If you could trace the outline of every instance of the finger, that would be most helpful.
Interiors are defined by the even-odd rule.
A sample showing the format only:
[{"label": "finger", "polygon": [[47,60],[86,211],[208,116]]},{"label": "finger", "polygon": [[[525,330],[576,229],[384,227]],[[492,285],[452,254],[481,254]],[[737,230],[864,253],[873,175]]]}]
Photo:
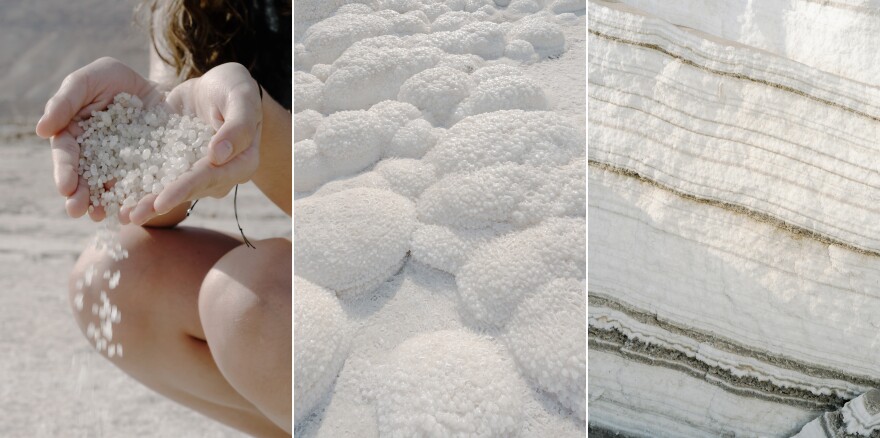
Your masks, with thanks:
[{"label": "finger", "polygon": [[158,215],[153,205],[157,195],[149,194],[142,198],[129,214],[130,222],[138,225],[142,225],[154,217]]},{"label": "finger", "polygon": [[118,215],[119,222],[123,225],[131,224],[130,214],[133,208],[128,206],[124,206],[120,208]]},{"label": "finger", "polygon": [[44,114],[38,122],[36,128],[36,133],[44,139],[57,133],[69,124],[76,114],[93,100],[93,91],[90,87],[92,80],[88,71],[91,64],[72,73],[65,78],[58,91],[46,104]]},{"label": "finger", "polygon": [[106,218],[106,212],[102,206],[98,206],[88,210],[88,214],[91,220],[95,222],[99,222]]},{"label": "finger", "polygon": [[224,107],[219,109],[224,121],[212,139],[209,149],[209,155],[213,164],[218,166],[226,163],[250,146],[254,138],[258,133],[258,126],[262,118],[259,95],[255,84],[249,82],[240,84],[231,90],[227,96]]},{"label": "finger", "polygon": [[57,190],[63,196],[71,196],[77,188],[79,178],[78,173],[80,148],[69,131],[63,131],[57,135],[51,137],[50,143],[52,151],[53,168],[53,175]]},{"label": "finger", "polygon": [[74,193],[69,196],[65,203],[65,207],[68,215],[74,218],[80,218],[88,212],[89,202],[89,191],[88,186],[84,178],[79,177],[79,182]]},{"label": "finger", "polygon": [[226,164],[220,167],[212,165],[207,157],[196,162],[192,169],[164,188],[157,198],[154,204],[155,210],[163,214],[167,213],[177,206],[187,201],[193,201],[199,197],[206,196],[222,197],[234,184],[246,182],[253,173],[258,163],[256,148],[249,148]]}]

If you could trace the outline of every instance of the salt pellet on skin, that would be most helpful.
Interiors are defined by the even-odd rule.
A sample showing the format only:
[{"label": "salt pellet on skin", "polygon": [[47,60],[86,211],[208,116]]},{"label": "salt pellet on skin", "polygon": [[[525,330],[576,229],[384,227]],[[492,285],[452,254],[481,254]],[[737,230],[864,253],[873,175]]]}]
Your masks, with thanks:
[{"label": "salt pellet on skin", "polygon": [[[118,215],[122,207],[132,208],[148,194],[158,195],[169,184],[191,169],[195,162],[205,156],[213,130],[195,117],[168,113],[163,107],[145,108],[139,97],[120,92],[106,110],[93,112],[90,119],[78,123],[83,132],[76,140],[80,147],[78,171],[89,186],[89,213],[102,206],[107,217],[97,231],[96,247],[107,252],[116,263],[129,257],[128,251],[122,247],[118,237],[120,225]],[[113,325],[121,322],[121,311],[111,302],[107,292],[117,288],[121,278],[121,270],[104,269],[99,280],[97,268],[93,265],[86,270],[84,278],[75,282],[77,290],[92,286],[93,282],[106,281],[108,287],[101,290],[98,303],[91,303],[92,314],[98,318],[98,324],[90,322],[85,333],[93,341],[96,349],[111,358],[123,356],[123,348],[119,342],[109,343],[113,338]],[[78,311],[83,311],[84,295],[80,291],[73,300]]]}]

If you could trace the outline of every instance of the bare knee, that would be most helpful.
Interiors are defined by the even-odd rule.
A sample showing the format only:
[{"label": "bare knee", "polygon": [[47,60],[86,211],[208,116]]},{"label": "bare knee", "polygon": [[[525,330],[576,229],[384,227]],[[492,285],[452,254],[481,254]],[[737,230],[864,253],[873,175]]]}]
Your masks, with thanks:
[{"label": "bare knee", "polygon": [[270,239],[256,243],[256,250],[242,246],[228,253],[215,264],[203,282],[199,297],[199,312],[209,347],[221,371],[234,387],[281,427],[290,432],[291,360],[291,242],[284,239]]}]

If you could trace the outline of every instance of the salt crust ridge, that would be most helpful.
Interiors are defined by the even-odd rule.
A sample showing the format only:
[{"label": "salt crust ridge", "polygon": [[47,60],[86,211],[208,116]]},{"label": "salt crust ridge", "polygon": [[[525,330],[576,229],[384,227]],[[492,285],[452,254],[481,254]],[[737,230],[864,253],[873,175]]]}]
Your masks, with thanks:
[{"label": "salt crust ridge", "polygon": [[[296,82],[303,85],[303,105],[295,114],[295,277],[339,298],[348,325],[366,328],[386,317],[388,294],[401,278],[450,278],[452,288],[438,318],[457,322],[440,331],[400,333],[401,343],[372,353],[377,346],[355,345],[336,383],[316,385],[313,399],[296,418],[297,436],[323,436],[354,427],[366,435],[515,436],[533,430],[564,436],[582,436],[585,405],[577,403],[578,361],[585,362],[583,343],[561,341],[569,361],[555,361],[550,375],[529,371],[517,361],[543,356],[547,342],[535,342],[533,337],[566,333],[563,326],[534,327],[530,316],[557,302],[553,290],[544,298],[532,297],[555,279],[570,279],[566,293],[583,301],[585,236],[583,175],[585,171],[584,129],[554,113],[541,87],[523,73],[523,66],[564,52],[566,44],[548,1],[534,2],[535,14],[488,0],[393,0],[347,4],[323,20],[313,17],[295,41]],[[516,290],[485,322],[471,316],[497,296],[490,280],[501,278]],[[473,260],[485,245],[489,254],[512,244],[518,261],[508,254],[503,264]],[[487,189],[492,195],[456,201],[456,187],[476,193]],[[575,306],[566,316],[584,321],[586,308]],[[522,267],[545,271],[524,280],[517,272]],[[430,398],[408,388],[417,383],[431,393]],[[511,324],[522,327],[505,326],[523,301],[524,308]],[[371,418],[357,420],[342,412],[358,412]],[[466,293],[460,284],[463,271],[470,282]],[[540,54],[526,37],[547,50]],[[565,229],[564,240],[551,234]],[[515,25],[526,16],[532,23]],[[516,30],[520,39],[509,39]]]}]

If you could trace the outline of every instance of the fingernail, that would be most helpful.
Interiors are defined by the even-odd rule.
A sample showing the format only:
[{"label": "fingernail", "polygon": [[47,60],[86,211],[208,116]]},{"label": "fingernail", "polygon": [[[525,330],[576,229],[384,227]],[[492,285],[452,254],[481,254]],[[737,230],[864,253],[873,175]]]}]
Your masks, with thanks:
[{"label": "fingernail", "polygon": [[231,155],[233,150],[232,145],[228,140],[224,140],[224,141],[217,144],[213,147],[214,164],[223,164],[228,160]]}]

